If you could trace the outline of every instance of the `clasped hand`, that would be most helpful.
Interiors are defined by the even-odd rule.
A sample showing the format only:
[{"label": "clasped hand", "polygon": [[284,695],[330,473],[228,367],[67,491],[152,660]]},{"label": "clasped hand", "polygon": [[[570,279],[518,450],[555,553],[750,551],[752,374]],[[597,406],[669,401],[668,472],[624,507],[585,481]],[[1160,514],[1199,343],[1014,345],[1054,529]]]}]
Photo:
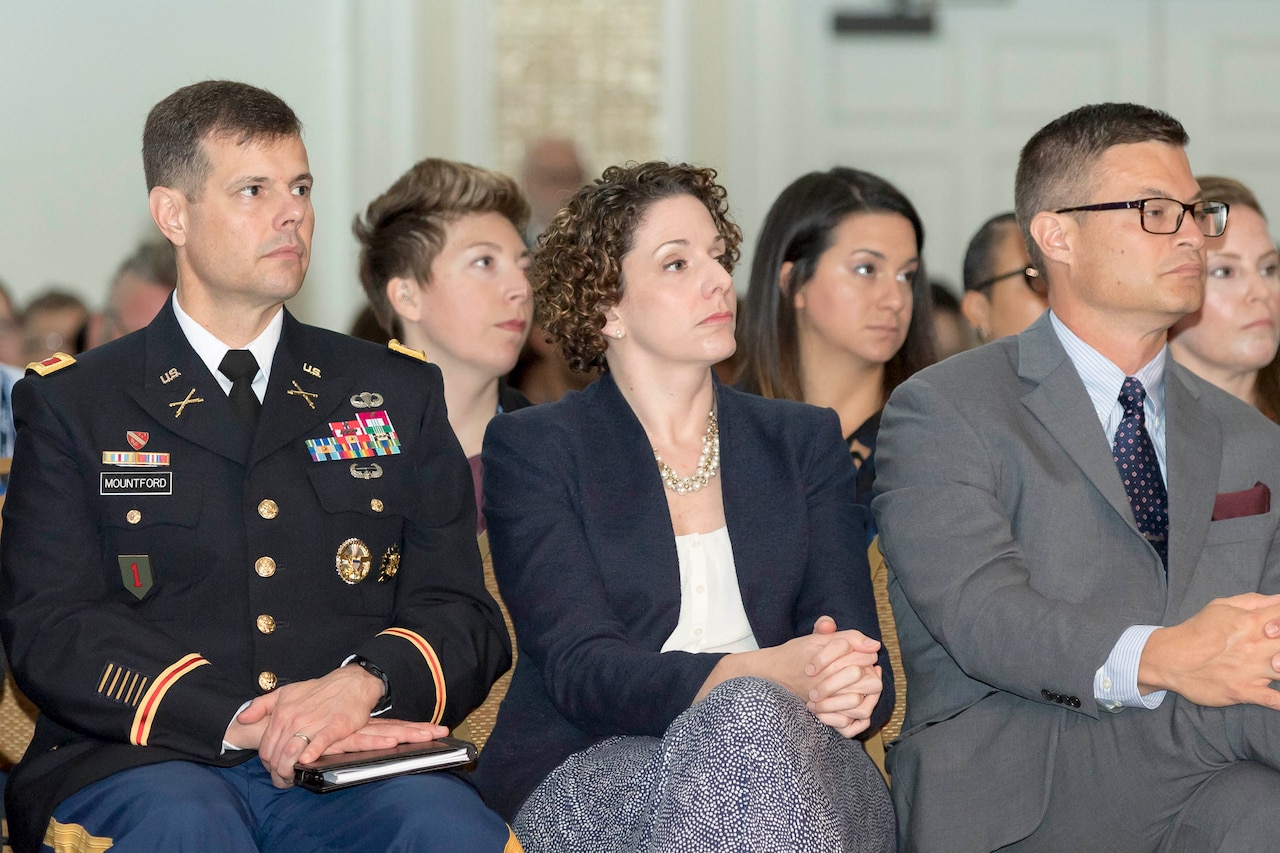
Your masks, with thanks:
[{"label": "clasped hand", "polygon": [[323,755],[394,747],[399,744],[430,741],[448,735],[448,729],[437,725],[382,718],[371,718],[369,712],[382,696],[382,681],[357,666],[338,668],[320,678],[289,684],[254,699],[227,728],[225,740],[238,747],[258,750],[260,760],[270,772],[275,786],[283,789],[293,784],[295,764],[313,762]]},{"label": "clasped hand", "polygon": [[812,634],[794,639],[771,650],[775,655],[772,678],[803,700],[819,720],[837,730],[845,737],[852,737],[866,730],[870,724],[871,715],[882,690],[882,671],[876,664],[880,643],[855,630],[839,631],[833,619],[824,615],[817,620]]},{"label": "clasped hand", "polygon": [[1185,622],[1153,632],[1148,640],[1139,663],[1139,688],[1144,694],[1160,689],[1171,690],[1199,705],[1213,707],[1247,703],[1280,709],[1280,693],[1269,685],[1280,677],[1280,596],[1247,593],[1214,600]]}]

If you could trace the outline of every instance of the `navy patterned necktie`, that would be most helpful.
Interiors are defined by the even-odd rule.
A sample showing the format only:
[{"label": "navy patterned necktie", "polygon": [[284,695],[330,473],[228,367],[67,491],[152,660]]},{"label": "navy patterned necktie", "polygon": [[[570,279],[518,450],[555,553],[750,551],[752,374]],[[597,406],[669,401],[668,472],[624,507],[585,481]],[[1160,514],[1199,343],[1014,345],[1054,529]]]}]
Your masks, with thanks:
[{"label": "navy patterned necktie", "polygon": [[1131,505],[1138,529],[1156,550],[1167,572],[1168,497],[1154,446],[1145,423],[1144,403],[1146,392],[1140,381],[1134,377],[1126,377],[1118,398],[1125,412],[1114,436],[1113,457]]}]

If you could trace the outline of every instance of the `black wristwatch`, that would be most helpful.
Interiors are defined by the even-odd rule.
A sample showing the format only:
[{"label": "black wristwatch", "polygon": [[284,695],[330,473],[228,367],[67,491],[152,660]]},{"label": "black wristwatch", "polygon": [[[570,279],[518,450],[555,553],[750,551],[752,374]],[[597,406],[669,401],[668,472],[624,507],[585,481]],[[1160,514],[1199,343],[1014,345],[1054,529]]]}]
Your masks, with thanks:
[{"label": "black wristwatch", "polygon": [[356,654],[348,663],[359,666],[372,675],[380,679],[383,685],[383,693],[381,698],[370,712],[371,716],[384,712],[391,707],[391,700],[389,682],[386,673],[369,660]]}]

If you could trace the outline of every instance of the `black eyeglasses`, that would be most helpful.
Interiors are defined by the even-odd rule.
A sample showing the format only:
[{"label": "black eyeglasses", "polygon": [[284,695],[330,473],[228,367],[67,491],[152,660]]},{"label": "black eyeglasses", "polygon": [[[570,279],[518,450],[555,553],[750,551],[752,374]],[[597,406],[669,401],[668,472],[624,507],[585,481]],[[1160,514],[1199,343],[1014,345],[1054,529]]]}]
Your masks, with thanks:
[{"label": "black eyeglasses", "polygon": [[1226,202],[1204,200],[1192,203],[1184,203],[1168,198],[1147,198],[1134,201],[1105,203],[1064,208],[1055,212],[1059,214],[1073,212],[1139,209],[1141,226],[1148,233],[1160,235],[1174,234],[1179,230],[1185,213],[1190,212],[1198,228],[1205,237],[1220,237],[1225,231],[1229,207]]},{"label": "black eyeglasses", "polygon": [[1046,292],[1042,280],[1037,276],[1033,275],[1028,267],[1015,270],[1000,274],[976,283],[969,290],[983,290],[1000,281],[1016,276],[1022,276],[1025,284],[1030,290],[1037,294],[1042,295]]}]

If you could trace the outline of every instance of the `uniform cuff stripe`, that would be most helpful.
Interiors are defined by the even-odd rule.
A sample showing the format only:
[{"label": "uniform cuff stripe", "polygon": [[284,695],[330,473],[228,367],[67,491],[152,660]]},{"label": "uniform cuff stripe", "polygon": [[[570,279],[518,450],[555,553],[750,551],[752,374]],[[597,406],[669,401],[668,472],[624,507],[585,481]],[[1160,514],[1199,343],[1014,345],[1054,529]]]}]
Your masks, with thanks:
[{"label": "uniform cuff stripe", "polygon": [[444,712],[447,696],[446,685],[442,667],[438,657],[430,644],[420,635],[408,629],[395,627],[384,630],[381,634],[398,637],[407,640],[415,646],[425,659],[433,679],[437,698],[435,709],[430,721],[435,724],[439,724]]},{"label": "uniform cuff stripe", "polygon": [[208,661],[198,654],[193,653],[185,656],[161,672],[144,695],[138,707],[130,732],[130,742],[134,745],[146,747],[154,720],[156,710],[169,689],[183,676],[200,666],[207,665]]}]

